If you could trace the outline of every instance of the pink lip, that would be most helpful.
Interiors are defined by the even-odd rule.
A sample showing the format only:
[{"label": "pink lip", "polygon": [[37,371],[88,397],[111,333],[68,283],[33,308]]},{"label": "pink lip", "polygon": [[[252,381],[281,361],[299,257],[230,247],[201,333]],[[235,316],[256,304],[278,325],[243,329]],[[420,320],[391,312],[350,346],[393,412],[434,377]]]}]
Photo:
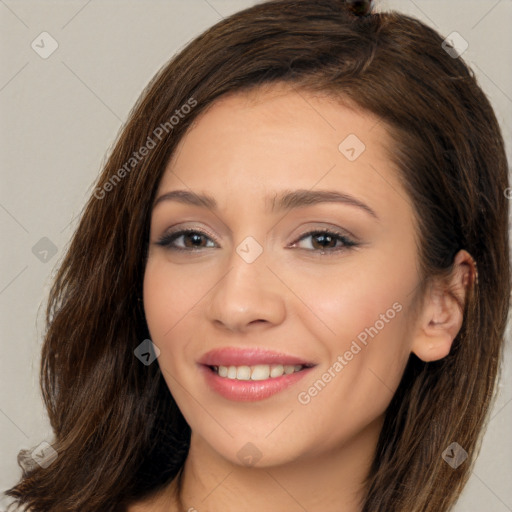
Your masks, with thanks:
[{"label": "pink lip", "polygon": [[207,383],[213,390],[229,400],[238,401],[256,401],[265,399],[291,386],[296,383],[312,370],[312,368],[305,368],[301,371],[290,374],[285,374],[281,377],[271,378],[265,380],[255,381],[249,380],[245,381],[221,377],[213,370],[208,366],[200,365],[200,370],[203,374]]},{"label": "pink lip", "polygon": [[251,349],[234,348],[226,347],[227,348],[215,349],[205,354],[198,362],[203,365],[210,366],[241,366],[243,365],[252,366],[260,364],[272,364],[295,365],[314,366],[315,363],[293,356],[282,353],[255,348]]},{"label": "pink lip", "polygon": [[[229,348],[215,349],[205,354],[199,361],[199,368],[210,388],[225,398],[236,401],[256,401],[265,399],[295,384],[307,374],[315,364],[295,356],[277,352],[259,349],[245,349]],[[210,366],[253,366],[259,364],[302,365],[306,367],[299,371],[291,374],[285,374],[279,377],[256,381],[249,380],[245,381],[220,377]]]}]

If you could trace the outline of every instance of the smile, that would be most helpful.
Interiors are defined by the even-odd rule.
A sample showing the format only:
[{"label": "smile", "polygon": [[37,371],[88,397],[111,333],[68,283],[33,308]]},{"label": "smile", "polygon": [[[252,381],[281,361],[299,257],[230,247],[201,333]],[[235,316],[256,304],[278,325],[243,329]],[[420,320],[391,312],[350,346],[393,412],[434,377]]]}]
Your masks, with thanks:
[{"label": "smile", "polygon": [[[277,394],[296,384],[312,370],[312,366],[267,365],[245,366],[211,366],[200,365],[199,368],[205,380],[207,387],[216,394],[231,401],[237,401],[248,402],[264,400]],[[224,377],[219,374],[220,371],[229,373]],[[243,377],[247,377],[250,371],[251,378],[239,378],[238,373]],[[256,379],[252,378],[253,371],[255,375]],[[273,368],[273,376],[269,376]],[[276,376],[279,371],[280,375]],[[266,366],[270,369],[264,368]]]},{"label": "smile", "polygon": [[271,378],[277,378],[286,374],[287,375],[300,371],[306,366],[302,365],[290,365],[274,364],[272,365],[236,366],[211,366],[210,368],[214,371],[221,377],[229,379],[246,381],[250,380],[257,381],[265,380]]}]

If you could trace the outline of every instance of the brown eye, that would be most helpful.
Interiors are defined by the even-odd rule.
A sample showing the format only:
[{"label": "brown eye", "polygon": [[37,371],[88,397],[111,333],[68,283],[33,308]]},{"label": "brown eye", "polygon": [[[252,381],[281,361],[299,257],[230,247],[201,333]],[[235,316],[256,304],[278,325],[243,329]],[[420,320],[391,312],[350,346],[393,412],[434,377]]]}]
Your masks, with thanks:
[{"label": "brown eye", "polygon": [[[209,236],[201,231],[189,229],[190,230],[182,230],[171,233],[165,235],[156,242],[157,245],[173,250],[179,251],[194,250],[198,249],[211,248],[213,245],[204,245],[203,242],[207,244],[212,241]],[[176,244],[176,241],[180,240],[181,238],[182,240],[181,244]]]},{"label": "brown eye", "polygon": [[327,234],[323,233],[313,236],[312,238],[313,242],[313,245],[316,249],[315,244],[316,241],[321,246],[318,248],[322,249],[328,248],[332,248],[336,247],[338,241],[337,238]]},{"label": "brown eye", "polygon": [[[312,252],[321,254],[334,253],[347,250],[358,245],[357,243],[340,233],[324,230],[317,230],[315,231],[311,231],[302,235],[292,246]],[[311,247],[298,247],[298,243],[309,238],[312,240],[308,245]]]}]

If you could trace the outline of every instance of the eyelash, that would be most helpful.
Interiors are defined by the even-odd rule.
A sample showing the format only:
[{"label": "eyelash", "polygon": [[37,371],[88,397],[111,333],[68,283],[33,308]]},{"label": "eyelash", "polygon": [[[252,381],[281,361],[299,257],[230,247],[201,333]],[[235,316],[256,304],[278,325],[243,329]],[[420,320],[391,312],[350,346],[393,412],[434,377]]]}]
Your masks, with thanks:
[{"label": "eyelash", "polygon": [[[321,250],[311,249],[301,249],[310,252],[314,252],[329,256],[334,255],[342,251],[346,251],[358,246],[359,244],[347,237],[343,234],[338,232],[326,229],[317,229],[302,234],[292,245],[292,247],[305,238],[314,235],[328,235],[343,243],[343,247],[320,249]],[[208,234],[200,230],[192,229],[184,229],[182,230],[167,234],[161,237],[155,244],[173,251],[194,252],[201,250],[205,248],[182,248],[171,245],[175,240],[186,234],[196,234],[210,238]]]}]

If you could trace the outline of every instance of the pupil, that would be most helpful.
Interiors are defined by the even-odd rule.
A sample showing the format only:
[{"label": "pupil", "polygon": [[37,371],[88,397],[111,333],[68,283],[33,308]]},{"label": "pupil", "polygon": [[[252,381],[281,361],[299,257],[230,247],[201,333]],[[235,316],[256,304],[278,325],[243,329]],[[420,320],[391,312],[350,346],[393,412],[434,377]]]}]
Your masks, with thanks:
[{"label": "pupil", "polygon": [[197,246],[200,245],[201,241],[201,236],[203,235],[193,234],[195,233],[190,233],[185,237],[185,241],[186,240],[192,241],[193,246]]},{"label": "pupil", "polygon": [[334,238],[329,235],[323,234],[319,235],[318,234],[315,238],[318,240],[321,246],[321,248],[323,248],[327,247],[327,245],[321,245],[324,244],[326,241],[326,244],[330,244],[329,246],[332,247],[332,243],[333,241],[335,242]]}]

